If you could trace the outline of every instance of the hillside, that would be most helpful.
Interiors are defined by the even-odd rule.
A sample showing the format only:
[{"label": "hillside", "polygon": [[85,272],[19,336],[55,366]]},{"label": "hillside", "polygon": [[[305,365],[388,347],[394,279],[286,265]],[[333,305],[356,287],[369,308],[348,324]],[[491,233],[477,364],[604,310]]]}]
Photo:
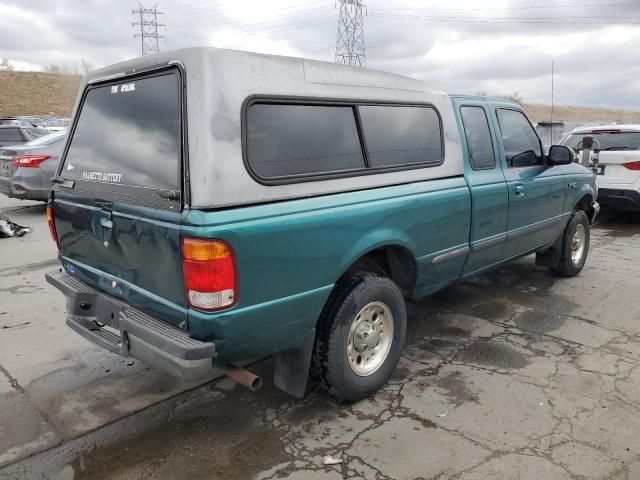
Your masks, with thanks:
[{"label": "hillside", "polygon": [[[40,116],[53,115],[66,117],[71,115],[74,102],[81,78],[79,76],[43,73],[39,72],[0,72],[0,115],[36,115]],[[555,106],[554,111],[554,121],[575,122],[640,123],[640,111],[614,110],[565,106]],[[536,122],[550,119],[550,106],[538,104],[525,104],[524,107],[531,119]]]},{"label": "hillside", "polygon": [[81,77],[72,75],[53,74],[38,72],[0,72],[0,115],[26,115],[47,116],[52,115],[56,116],[67,117],[71,115]]},{"label": "hillside", "polygon": [[[558,121],[582,123],[589,123],[593,122],[602,123],[640,123],[640,112],[628,110],[615,110],[592,108],[564,106],[559,106],[555,105],[553,115],[553,120]],[[525,104],[524,107],[528,115],[533,122],[546,121],[550,120],[551,114],[551,108],[549,105],[531,104]]]}]

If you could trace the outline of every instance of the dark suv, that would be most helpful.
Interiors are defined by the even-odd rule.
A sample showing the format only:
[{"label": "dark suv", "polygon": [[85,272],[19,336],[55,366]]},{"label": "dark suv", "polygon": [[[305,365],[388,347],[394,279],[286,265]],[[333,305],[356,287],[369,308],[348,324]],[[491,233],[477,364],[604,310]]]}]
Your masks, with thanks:
[{"label": "dark suv", "polygon": [[18,124],[12,125],[0,124],[0,147],[12,145],[19,145],[35,139],[50,132],[46,130],[33,127],[24,127]]}]

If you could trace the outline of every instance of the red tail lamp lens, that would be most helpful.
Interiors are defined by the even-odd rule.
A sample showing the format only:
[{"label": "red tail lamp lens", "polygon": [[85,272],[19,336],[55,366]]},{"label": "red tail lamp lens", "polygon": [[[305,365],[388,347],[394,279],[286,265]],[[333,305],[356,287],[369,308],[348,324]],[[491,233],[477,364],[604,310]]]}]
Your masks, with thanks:
[{"label": "red tail lamp lens", "polygon": [[47,155],[24,155],[22,156],[17,156],[12,159],[12,164],[14,167],[29,168],[37,168],[44,161],[51,157]]},{"label": "red tail lamp lens", "polygon": [[181,244],[184,286],[188,303],[192,307],[204,310],[216,310],[234,305],[237,299],[236,284],[235,263],[232,251],[227,243],[219,240],[183,237]]},{"label": "red tail lamp lens", "polygon": [[56,231],[52,205],[48,203],[46,210],[47,220],[50,234],[58,249],[60,252],[60,245],[58,240]]},{"label": "red tail lamp lens", "polygon": [[634,161],[636,162],[632,162],[623,164],[624,167],[630,170],[636,171],[640,171],[640,161]]}]

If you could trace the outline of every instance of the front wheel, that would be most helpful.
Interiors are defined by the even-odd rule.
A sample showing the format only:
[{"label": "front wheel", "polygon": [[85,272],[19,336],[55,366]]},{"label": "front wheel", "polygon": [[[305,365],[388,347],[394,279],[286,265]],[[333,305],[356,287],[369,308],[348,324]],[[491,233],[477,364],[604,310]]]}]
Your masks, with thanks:
[{"label": "front wheel", "polygon": [[406,331],[406,306],[401,292],[394,282],[385,277],[365,272],[348,276],[339,282],[320,319],[314,351],[314,375],[322,388],[338,402],[353,402],[367,397],[374,393],[388,381],[398,362],[403,348]]},{"label": "front wheel", "polygon": [[590,224],[589,219],[585,212],[581,210],[575,212],[570,219],[563,234],[562,250],[560,260],[555,270],[559,274],[566,277],[571,277],[577,275],[582,269],[586,260],[590,243]]}]

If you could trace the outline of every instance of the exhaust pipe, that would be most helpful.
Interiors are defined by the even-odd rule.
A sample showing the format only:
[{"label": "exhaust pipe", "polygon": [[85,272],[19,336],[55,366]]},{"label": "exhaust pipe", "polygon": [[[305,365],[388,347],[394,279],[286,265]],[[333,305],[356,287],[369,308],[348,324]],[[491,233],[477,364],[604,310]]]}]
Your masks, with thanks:
[{"label": "exhaust pipe", "polygon": [[237,367],[226,367],[222,368],[225,375],[226,375],[239,384],[251,390],[252,391],[256,391],[261,388],[262,384],[262,379],[258,376],[251,372],[245,369]]}]

